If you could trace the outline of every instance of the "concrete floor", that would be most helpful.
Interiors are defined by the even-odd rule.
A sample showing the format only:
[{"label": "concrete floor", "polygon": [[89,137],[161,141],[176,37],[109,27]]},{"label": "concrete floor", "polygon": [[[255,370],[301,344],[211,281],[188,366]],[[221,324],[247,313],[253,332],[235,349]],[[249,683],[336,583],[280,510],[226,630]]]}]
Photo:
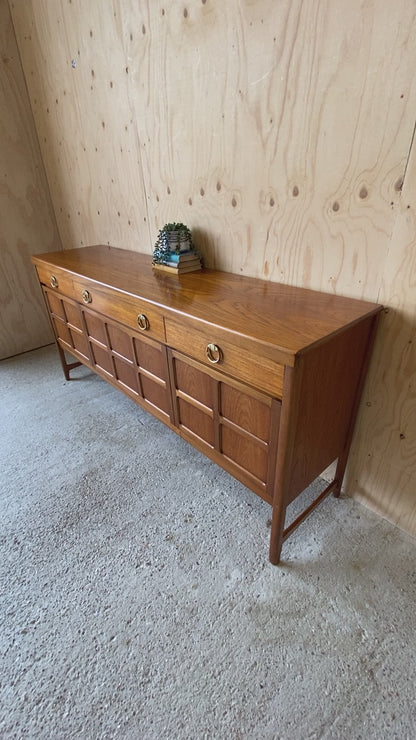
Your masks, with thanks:
[{"label": "concrete floor", "polygon": [[79,379],[65,382],[54,347],[50,347],[0,362],[1,674],[0,738],[178,738],[387,739],[416,737],[416,599],[416,541],[352,500],[328,498],[284,545],[282,566],[272,567],[267,560],[270,507],[107,384],[82,367],[73,374]]}]

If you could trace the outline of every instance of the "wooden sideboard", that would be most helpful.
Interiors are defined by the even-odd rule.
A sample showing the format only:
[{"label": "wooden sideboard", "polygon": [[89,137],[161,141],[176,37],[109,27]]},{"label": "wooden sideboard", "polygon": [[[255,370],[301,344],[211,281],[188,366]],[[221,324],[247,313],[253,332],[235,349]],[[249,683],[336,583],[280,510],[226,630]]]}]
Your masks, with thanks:
[{"label": "wooden sideboard", "polygon": [[[83,363],[122,391],[273,506],[269,556],[272,563],[279,563],[283,540],[329,492],[339,495],[381,306],[374,304],[208,269],[178,276],[152,269],[151,256],[102,245],[32,256],[52,323],[65,376],[69,380],[71,368]],[[336,459],[335,479],[297,519],[285,529],[286,507]]]}]

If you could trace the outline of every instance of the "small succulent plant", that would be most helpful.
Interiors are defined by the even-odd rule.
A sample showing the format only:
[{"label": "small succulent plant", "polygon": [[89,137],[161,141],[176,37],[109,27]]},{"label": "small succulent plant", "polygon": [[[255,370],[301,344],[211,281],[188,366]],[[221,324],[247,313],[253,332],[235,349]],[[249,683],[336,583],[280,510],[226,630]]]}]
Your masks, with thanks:
[{"label": "small succulent plant", "polygon": [[163,263],[168,261],[170,253],[178,253],[182,251],[188,251],[193,249],[192,235],[188,227],[182,223],[173,222],[165,224],[159,231],[158,238],[155,245],[153,253],[153,263]]}]

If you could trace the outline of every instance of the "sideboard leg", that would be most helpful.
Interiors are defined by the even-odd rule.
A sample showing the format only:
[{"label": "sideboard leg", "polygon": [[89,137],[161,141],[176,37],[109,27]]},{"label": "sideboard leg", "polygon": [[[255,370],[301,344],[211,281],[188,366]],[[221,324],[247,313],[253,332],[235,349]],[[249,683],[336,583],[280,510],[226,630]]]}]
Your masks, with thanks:
[{"label": "sideboard leg", "polygon": [[335,498],[339,498],[341,493],[341,489],[346,467],[347,459],[348,459],[349,445],[347,452],[342,454],[339,458],[337,463],[335,475],[334,480],[334,486],[333,495]]},{"label": "sideboard leg", "polygon": [[58,342],[57,346],[61,364],[66,380],[69,381],[70,379],[70,370],[81,365],[83,363],[79,362],[67,363],[66,359],[65,354]]},{"label": "sideboard leg", "polygon": [[278,565],[280,561],[283,539],[284,528],[286,512],[286,507],[283,505],[274,505],[272,517],[272,525],[270,537],[269,558],[270,563],[274,565]]},{"label": "sideboard leg", "polygon": [[[276,466],[273,490],[274,490],[273,501],[272,524],[270,537],[269,560],[274,565],[279,565],[284,535],[284,529],[286,514],[288,485],[290,480],[292,460],[295,425],[293,417],[299,412],[300,403],[297,403],[298,399],[302,374],[302,365],[297,374],[297,381],[294,376],[294,368],[285,366],[283,396],[284,400],[282,404]],[[296,409],[296,414],[292,414],[291,408]]]}]

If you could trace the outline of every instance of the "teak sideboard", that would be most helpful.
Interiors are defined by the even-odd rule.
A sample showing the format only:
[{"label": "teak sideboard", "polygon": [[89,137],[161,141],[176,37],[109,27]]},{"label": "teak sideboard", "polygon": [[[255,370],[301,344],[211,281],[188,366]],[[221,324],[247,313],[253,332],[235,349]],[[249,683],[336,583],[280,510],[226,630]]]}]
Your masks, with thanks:
[{"label": "teak sideboard", "polygon": [[[273,506],[269,556],[272,563],[279,563],[283,540],[329,492],[340,493],[358,407],[382,306],[375,304],[208,269],[178,276],[152,269],[151,255],[100,245],[32,256],[52,323],[63,368],[67,380],[72,368],[83,363],[122,391]],[[286,507],[336,459],[335,478],[309,507],[285,530]]]}]

